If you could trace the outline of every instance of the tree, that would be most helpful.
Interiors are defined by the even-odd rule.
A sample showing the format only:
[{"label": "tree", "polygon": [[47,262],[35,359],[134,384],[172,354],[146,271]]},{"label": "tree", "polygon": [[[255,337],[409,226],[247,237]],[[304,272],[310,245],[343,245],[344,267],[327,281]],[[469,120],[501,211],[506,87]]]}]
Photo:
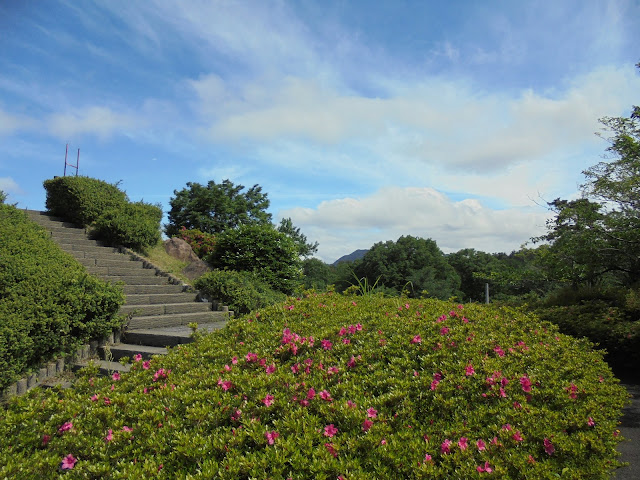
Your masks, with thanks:
[{"label": "tree", "polygon": [[270,204],[266,193],[262,193],[261,187],[257,184],[244,192],[244,185],[235,185],[228,179],[217,185],[212,179],[206,186],[197,183],[187,182],[187,188],[174,192],[175,197],[170,199],[171,208],[168,214],[169,223],[165,227],[165,231],[168,236],[176,236],[181,228],[196,229],[206,233],[215,234],[244,225],[263,225],[271,223],[271,214],[265,212]]},{"label": "tree", "polygon": [[277,229],[278,231],[287,235],[293,240],[297,247],[301,257],[308,257],[317,252],[318,246],[318,242],[310,243],[307,242],[307,237],[301,233],[300,229],[294,226],[291,218],[281,219],[280,224]]},{"label": "tree", "polygon": [[302,261],[302,266],[304,287],[307,289],[314,289],[320,291],[325,291],[329,285],[333,284],[336,279],[336,274],[334,270],[331,266],[316,258],[307,258]]},{"label": "tree", "polygon": [[402,236],[395,242],[391,241],[377,243],[365,254],[361,262],[356,267],[355,274],[360,278],[366,278],[369,285],[373,285],[377,282],[385,289],[400,294],[403,290],[408,289],[411,297],[419,297],[426,291],[427,296],[445,299],[459,294],[460,278],[437,245],[436,241],[408,236]]},{"label": "tree", "polygon": [[215,250],[205,259],[213,268],[253,272],[275,289],[284,293],[291,294],[300,283],[301,277],[301,263],[295,243],[286,235],[277,231],[273,225],[269,224],[249,224],[226,230],[217,236]]}]

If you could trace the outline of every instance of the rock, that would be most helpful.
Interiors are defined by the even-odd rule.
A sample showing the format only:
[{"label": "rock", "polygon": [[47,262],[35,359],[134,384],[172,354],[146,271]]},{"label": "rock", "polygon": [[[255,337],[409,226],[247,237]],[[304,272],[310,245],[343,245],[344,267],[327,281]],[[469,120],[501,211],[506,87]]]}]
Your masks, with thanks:
[{"label": "rock", "polygon": [[165,241],[164,245],[166,253],[173,257],[186,262],[192,262],[201,261],[198,257],[193,251],[190,245],[185,241],[176,237],[170,239]]},{"label": "rock", "polygon": [[203,261],[199,259],[197,259],[185,267],[182,272],[189,280],[193,280],[197,278],[210,271],[211,271],[210,267]]}]

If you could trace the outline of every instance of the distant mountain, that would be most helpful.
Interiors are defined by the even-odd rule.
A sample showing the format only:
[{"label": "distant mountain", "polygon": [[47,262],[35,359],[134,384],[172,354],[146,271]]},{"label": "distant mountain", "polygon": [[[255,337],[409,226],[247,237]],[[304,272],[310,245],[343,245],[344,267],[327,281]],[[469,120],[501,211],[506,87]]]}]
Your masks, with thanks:
[{"label": "distant mountain", "polygon": [[368,251],[368,249],[359,249],[347,255],[345,255],[341,257],[332,264],[334,266],[342,262],[350,261],[354,261],[363,258],[363,257]]}]

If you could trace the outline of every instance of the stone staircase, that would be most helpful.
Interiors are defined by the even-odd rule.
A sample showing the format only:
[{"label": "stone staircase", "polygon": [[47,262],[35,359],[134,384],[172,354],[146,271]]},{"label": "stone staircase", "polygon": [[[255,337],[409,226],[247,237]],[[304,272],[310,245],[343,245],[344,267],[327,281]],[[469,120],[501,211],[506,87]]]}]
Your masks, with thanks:
[{"label": "stone staircase", "polygon": [[[100,242],[89,238],[84,229],[39,211],[25,210],[26,214],[50,233],[53,240],[85,266],[88,272],[104,280],[112,282],[123,282],[126,301],[119,312],[130,317],[123,332],[114,332],[112,338],[97,345],[92,345],[92,352],[99,356],[98,364],[103,372],[128,371],[130,364],[122,365],[118,360],[123,357],[131,358],[138,353],[147,360],[154,355],[167,354],[167,347],[192,342],[190,323],[198,323],[198,329],[208,331],[223,328],[232,313],[228,308],[200,300],[198,293],[178,280],[161,271],[130,250],[105,246]],[[79,366],[86,364],[88,360],[80,360]]]}]

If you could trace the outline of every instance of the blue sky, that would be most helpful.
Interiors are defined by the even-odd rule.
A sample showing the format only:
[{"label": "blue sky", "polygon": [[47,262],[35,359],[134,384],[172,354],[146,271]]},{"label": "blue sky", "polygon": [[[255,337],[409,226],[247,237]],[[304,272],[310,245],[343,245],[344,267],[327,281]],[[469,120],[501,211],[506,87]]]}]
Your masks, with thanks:
[{"label": "blue sky", "polygon": [[274,222],[288,216],[311,240],[320,242],[317,258],[330,262],[351,251],[409,234],[434,239],[445,253],[468,247],[489,252],[512,251],[543,230],[548,213],[542,204],[555,198],[577,197],[583,170],[600,161],[608,143],[596,136],[599,117],[626,115],[639,100],[640,76],[634,66],[640,59],[640,2],[636,1],[381,1],[346,0],[254,1],[53,1],[41,2],[0,2],[0,187],[19,208],[44,209],[43,180],[63,174],[65,146],[68,142],[72,159],[80,148],[80,174],[119,184],[132,199],[161,204],[166,213],[172,193],[188,183],[230,180],[248,187],[258,183],[269,196]]}]

